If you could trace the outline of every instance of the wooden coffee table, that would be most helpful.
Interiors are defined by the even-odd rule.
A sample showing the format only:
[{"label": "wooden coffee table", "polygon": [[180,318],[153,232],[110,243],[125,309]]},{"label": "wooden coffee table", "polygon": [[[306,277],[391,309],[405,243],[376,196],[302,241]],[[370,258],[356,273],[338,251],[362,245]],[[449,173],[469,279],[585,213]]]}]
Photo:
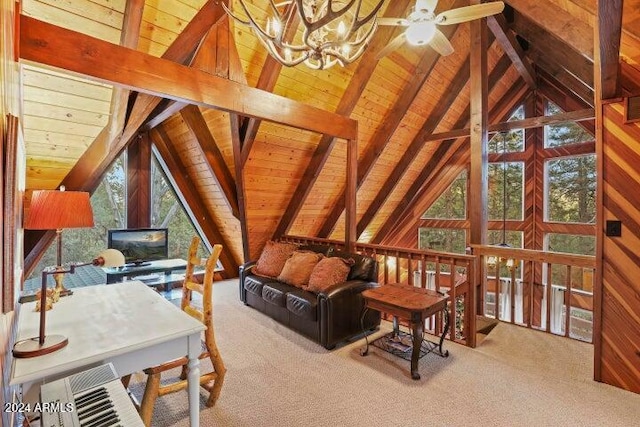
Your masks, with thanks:
[{"label": "wooden coffee table", "polygon": [[[429,353],[433,352],[442,357],[448,357],[448,350],[443,352],[442,345],[449,328],[449,316],[447,310],[447,304],[449,297],[432,290],[425,289],[399,284],[387,284],[374,289],[365,290],[362,294],[365,301],[365,306],[362,317],[363,321],[368,308],[391,314],[393,318],[393,331],[375,340],[371,344],[395,355],[411,361],[411,377],[416,380],[421,379],[418,370],[418,362],[421,357]],[[444,313],[445,324],[443,332],[437,344],[423,338],[424,324],[425,320],[440,312]],[[398,318],[408,320],[411,328],[411,334],[401,331],[399,327]],[[361,356],[367,356],[370,342],[365,334],[366,346],[361,352]],[[411,350],[411,354],[409,358],[409,350]]]}]

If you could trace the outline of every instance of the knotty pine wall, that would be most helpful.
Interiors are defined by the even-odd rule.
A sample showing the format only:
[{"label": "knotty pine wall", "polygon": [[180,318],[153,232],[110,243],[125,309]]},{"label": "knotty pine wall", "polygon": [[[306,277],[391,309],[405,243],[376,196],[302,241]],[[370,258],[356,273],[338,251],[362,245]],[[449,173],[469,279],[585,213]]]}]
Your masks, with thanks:
[{"label": "knotty pine wall", "polygon": [[596,379],[640,394],[640,280],[640,186],[640,123],[624,123],[624,103],[618,102],[603,106],[603,141],[601,153],[603,164],[602,180],[603,204],[603,220],[622,220],[622,237],[609,237],[604,234],[604,224],[599,228],[602,235],[602,286],[600,335],[596,338],[595,359]]}]

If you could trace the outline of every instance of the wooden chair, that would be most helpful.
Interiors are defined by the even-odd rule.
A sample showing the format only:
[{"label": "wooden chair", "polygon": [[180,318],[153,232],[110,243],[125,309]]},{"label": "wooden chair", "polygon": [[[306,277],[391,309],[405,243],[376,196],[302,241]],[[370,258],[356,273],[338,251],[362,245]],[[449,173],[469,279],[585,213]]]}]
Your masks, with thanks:
[{"label": "wooden chair", "polygon": [[[214,245],[211,255],[206,259],[204,279],[201,284],[196,282],[193,277],[195,267],[202,264],[201,259],[196,256],[200,241],[199,237],[194,237],[191,243],[183,287],[181,306],[182,310],[204,323],[207,327],[204,333],[203,351],[199,359],[209,358],[214,368],[212,372],[201,375],[199,384],[210,393],[206,404],[207,408],[213,406],[218,398],[222,387],[226,370],[215,341],[212,314],[212,288],[215,267],[222,249],[222,245]],[[187,356],[158,366],[148,368],[144,370],[148,377],[140,408],[140,415],[145,425],[150,426],[154,405],[157,397],[187,388]],[[161,372],[182,366],[182,371],[179,381],[161,386]],[[202,295],[202,308],[193,305],[192,296],[193,291]]]}]

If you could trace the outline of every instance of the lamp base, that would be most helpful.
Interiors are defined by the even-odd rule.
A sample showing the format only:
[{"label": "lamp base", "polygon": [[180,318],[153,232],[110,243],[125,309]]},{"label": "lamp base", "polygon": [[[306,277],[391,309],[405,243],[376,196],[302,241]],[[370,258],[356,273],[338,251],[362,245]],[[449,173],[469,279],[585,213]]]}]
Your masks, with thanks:
[{"label": "lamp base", "polygon": [[16,342],[13,348],[12,354],[16,358],[27,358],[36,357],[54,352],[65,347],[68,343],[68,338],[62,335],[50,335],[45,337],[44,343],[40,346],[39,341],[39,337],[30,338]]}]

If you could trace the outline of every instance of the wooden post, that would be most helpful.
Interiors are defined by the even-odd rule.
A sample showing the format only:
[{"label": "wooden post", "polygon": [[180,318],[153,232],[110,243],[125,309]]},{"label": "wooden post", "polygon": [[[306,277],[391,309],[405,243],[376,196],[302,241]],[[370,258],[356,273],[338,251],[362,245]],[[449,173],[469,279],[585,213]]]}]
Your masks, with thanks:
[{"label": "wooden post", "polygon": [[356,233],[357,222],[356,219],[356,208],[357,164],[357,139],[351,139],[347,141],[346,181],[345,200],[345,244],[347,252],[353,252],[357,238]]},{"label": "wooden post", "polygon": [[[470,51],[470,172],[469,214],[470,224],[470,244],[485,244],[487,235],[488,163],[487,144],[488,130],[488,89],[487,66],[487,33],[486,18],[470,21],[470,38],[471,42]],[[470,4],[479,4],[480,0],[472,0]]]}]

